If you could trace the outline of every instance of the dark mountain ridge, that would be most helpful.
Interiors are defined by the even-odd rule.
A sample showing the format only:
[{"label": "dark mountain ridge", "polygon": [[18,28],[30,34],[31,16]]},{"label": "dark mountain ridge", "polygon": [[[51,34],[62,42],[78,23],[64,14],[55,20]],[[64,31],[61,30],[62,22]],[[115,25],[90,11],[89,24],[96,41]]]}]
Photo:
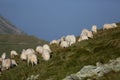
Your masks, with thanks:
[{"label": "dark mountain ridge", "polygon": [[27,34],[23,31],[19,29],[8,20],[3,17],[0,15],[0,34],[13,34],[24,35]]}]

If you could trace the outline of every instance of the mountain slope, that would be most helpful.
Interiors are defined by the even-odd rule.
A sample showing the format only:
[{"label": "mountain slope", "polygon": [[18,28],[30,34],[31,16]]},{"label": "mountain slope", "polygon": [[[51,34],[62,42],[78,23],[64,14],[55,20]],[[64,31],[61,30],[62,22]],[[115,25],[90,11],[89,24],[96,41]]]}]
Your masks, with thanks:
[{"label": "mountain slope", "polygon": [[26,34],[24,32],[16,27],[14,26],[16,25],[11,24],[8,20],[1,16],[0,17],[0,34]]},{"label": "mountain slope", "polygon": [[26,33],[19,29],[11,23],[6,19],[4,17],[0,16],[0,54],[4,52],[8,52],[7,53],[11,50],[18,50],[19,51],[23,49],[24,48],[32,48],[36,46],[37,45],[42,45],[49,42],[46,41],[41,39],[38,39],[38,38],[34,36],[30,36],[26,34]]},{"label": "mountain slope", "polygon": [[13,35],[9,34],[0,34],[0,54],[3,54],[1,53],[6,52],[8,54],[11,50],[15,50],[20,53],[21,50],[22,52],[22,49],[33,48],[34,48],[38,45],[42,45],[48,43],[47,41],[40,39],[38,39],[38,38],[34,36],[22,35],[15,35],[11,34]]},{"label": "mountain slope", "polygon": [[[71,47],[63,49],[56,45],[52,45],[50,46],[53,52],[52,57],[48,62],[44,61],[40,56],[39,54],[38,56],[39,64],[33,67],[27,65],[26,62],[21,61],[19,58],[16,58],[18,65],[17,67],[11,69],[4,72],[3,73],[0,77],[0,80],[25,80],[32,75],[39,75],[38,80],[61,80],[67,76],[68,76],[71,74],[78,72],[83,66],[88,65],[95,65],[96,61],[97,62],[107,63],[110,59],[114,59],[118,57],[120,57],[120,23],[119,25],[118,23],[119,27],[115,28],[116,29],[104,30],[98,30],[98,33],[94,35],[94,38],[92,39],[87,40],[75,43]],[[118,73],[113,73],[112,72],[109,74],[105,76],[104,80],[119,80],[120,78],[120,74]],[[18,52],[22,50],[20,49],[25,47],[18,48],[21,46],[16,47]],[[8,49],[9,51],[10,46],[6,47],[6,51]],[[110,74],[110,79],[109,77]],[[33,48],[35,48],[34,46]]]}]

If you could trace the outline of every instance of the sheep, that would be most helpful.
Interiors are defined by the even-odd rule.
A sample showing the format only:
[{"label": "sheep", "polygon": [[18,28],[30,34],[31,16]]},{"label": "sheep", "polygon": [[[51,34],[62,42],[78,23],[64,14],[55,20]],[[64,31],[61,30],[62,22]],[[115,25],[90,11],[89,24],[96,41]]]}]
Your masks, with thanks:
[{"label": "sheep", "polygon": [[2,59],[0,61],[2,62],[1,67],[1,69],[2,71],[10,68],[11,66],[11,61],[8,57],[8,59],[6,59],[6,53],[4,53],[2,54],[0,59]]},{"label": "sheep", "polygon": [[88,38],[93,38],[93,36],[92,32],[86,29],[83,29],[80,35],[80,39],[79,37],[78,42],[82,41],[83,40],[88,40]]},{"label": "sheep", "polygon": [[78,40],[78,42],[82,41],[81,35]]},{"label": "sheep", "polygon": [[2,71],[7,70],[12,67],[15,66],[17,66],[17,64],[15,60],[8,58],[6,59],[2,59],[2,64],[1,69]]},{"label": "sheep", "polygon": [[6,57],[6,53],[3,53],[1,56],[2,59],[5,59]]},{"label": "sheep", "polygon": [[48,61],[50,58],[50,53],[52,52],[50,48],[47,44],[44,44],[43,47],[39,46],[36,47],[36,52],[39,52],[42,56],[43,60]]},{"label": "sheep", "polygon": [[79,39],[78,38],[78,42],[82,41],[83,40],[88,40],[88,37],[85,35],[81,35]]},{"label": "sheep", "polygon": [[43,60],[48,61],[50,58],[50,54],[49,50],[45,49],[44,48],[42,55]]},{"label": "sheep", "polygon": [[23,49],[21,54],[20,57],[21,60],[27,60],[27,54],[25,53],[26,51],[27,50]]},{"label": "sheep", "polygon": [[69,45],[70,46],[76,42],[76,37],[73,35],[68,35],[65,37],[65,41],[67,41]]},{"label": "sheep", "polygon": [[111,25],[115,27],[113,28],[117,27],[116,23],[112,23]]},{"label": "sheep", "polygon": [[34,49],[29,48],[24,52],[28,55],[29,54],[35,54],[35,53]]},{"label": "sheep", "polygon": [[17,66],[18,65],[14,59],[11,59],[12,66]]},{"label": "sheep", "polygon": [[36,48],[36,52],[39,52],[37,53],[42,54],[43,50],[43,47],[41,46],[37,46]]},{"label": "sheep", "polygon": [[93,38],[93,35],[91,31],[90,31],[88,32],[87,33],[87,34],[89,38]]},{"label": "sheep", "polygon": [[2,70],[1,68],[2,71],[6,70],[10,68],[12,63],[11,59],[7,58],[9,59],[3,59],[2,62]]},{"label": "sheep", "polygon": [[33,67],[34,64],[37,65],[37,56],[34,54],[28,54],[27,56],[27,60],[28,66],[30,62],[31,63]]},{"label": "sheep", "polygon": [[84,40],[88,40],[88,36],[84,35],[81,35],[81,39]]},{"label": "sheep", "polygon": [[83,29],[81,35],[82,36],[86,36],[90,38],[93,38],[93,36],[92,32],[86,29]]},{"label": "sheep", "polygon": [[60,43],[60,47],[64,48],[69,47],[69,45],[67,41],[63,41]]},{"label": "sheep", "polygon": [[95,25],[93,25],[91,30],[92,30],[93,33],[97,33],[97,26]]},{"label": "sheep", "polygon": [[47,49],[50,53],[52,52],[49,46],[50,45],[44,44],[43,47],[43,49]]},{"label": "sheep", "polygon": [[52,40],[50,43],[50,45],[55,44],[59,45],[57,44],[59,44],[59,40]]},{"label": "sheep", "polygon": [[103,26],[103,30],[108,29],[115,28],[110,24],[104,24]]},{"label": "sheep", "polygon": [[114,23],[110,24],[104,24],[103,26],[103,30],[108,29],[116,28],[118,26]]},{"label": "sheep", "polygon": [[30,49],[25,50],[24,48],[20,56],[20,59],[23,60],[27,60],[27,55],[32,54],[36,53],[35,52],[34,50],[29,48]]},{"label": "sheep", "polygon": [[62,36],[60,39],[60,41],[65,41],[65,36]]},{"label": "sheep", "polygon": [[37,57],[34,50],[29,48],[30,49],[25,50],[23,49],[22,53],[20,58],[23,60],[27,60],[28,66],[30,62],[31,63],[33,67],[34,64],[37,65]]},{"label": "sheep", "polygon": [[14,50],[13,49],[10,53],[11,58],[13,58],[19,54]]}]

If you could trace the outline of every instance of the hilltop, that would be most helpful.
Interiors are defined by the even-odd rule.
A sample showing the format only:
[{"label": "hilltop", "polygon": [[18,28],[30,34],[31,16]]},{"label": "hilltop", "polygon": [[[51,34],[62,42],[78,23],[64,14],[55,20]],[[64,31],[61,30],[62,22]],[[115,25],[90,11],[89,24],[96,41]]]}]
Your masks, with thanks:
[{"label": "hilltop", "polygon": [[[106,63],[111,59],[116,59],[114,58],[120,57],[120,23],[117,23],[118,27],[113,29],[107,30],[105,30],[99,29],[97,34],[95,34],[93,39],[86,40],[79,42],[76,43],[69,47],[64,49],[56,45],[52,45],[50,46],[53,52],[52,54],[52,58],[48,61],[47,62],[42,59],[40,55],[38,55],[39,64],[33,67],[32,66],[28,66],[27,63],[20,60],[19,57],[15,58],[18,64],[18,66],[2,73],[1,77],[0,75],[0,80],[25,80],[32,75],[39,75],[38,80],[61,80],[67,76],[71,75],[69,74],[77,73],[83,66],[88,65],[95,65],[95,63],[99,61],[99,62]],[[116,73],[115,72],[111,72],[111,73],[105,75],[104,78],[98,80],[119,80],[120,78],[120,72]],[[24,49],[24,46],[15,46],[17,52],[20,52],[23,47]],[[9,47],[7,43],[6,47],[3,45],[1,50],[4,49],[7,51],[10,49],[10,45]],[[35,46],[33,46],[31,47],[35,49]],[[31,46],[27,45],[26,48]],[[11,42],[7,42],[10,43],[11,45]]]},{"label": "hilltop", "polygon": [[19,29],[8,20],[1,16],[0,17],[0,34],[15,34],[24,35],[27,34],[23,31]]}]

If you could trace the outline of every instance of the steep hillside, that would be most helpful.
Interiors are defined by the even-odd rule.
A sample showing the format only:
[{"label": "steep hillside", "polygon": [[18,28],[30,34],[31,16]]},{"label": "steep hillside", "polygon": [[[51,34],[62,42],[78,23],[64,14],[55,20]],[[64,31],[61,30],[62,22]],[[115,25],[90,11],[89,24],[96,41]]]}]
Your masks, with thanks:
[{"label": "steep hillside", "polygon": [[19,52],[19,54],[22,49],[30,48],[34,48],[38,45],[42,45],[49,42],[46,41],[41,39],[38,39],[37,37],[25,35],[15,35],[11,34],[13,35],[9,34],[0,34],[0,54],[3,54],[1,53],[6,52],[8,54],[11,50],[15,50]]},{"label": "steep hillside", "polygon": [[42,45],[49,42],[46,41],[41,39],[38,39],[38,38],[34,36],[30,36],[26,34],[26,33],[19,29],[14,25],[8,21],[8,20],[1,16],[0,17],[0,54],[4,52],[9,52],[11,50],[18,50],[19,51],[23,49],[24,48],[33,48],[37,45]]},{"label": "steep hillside", "polygon": [[11,24],[8,20],[1,16],[0,17],[0,34],[26,34],[24,32],[16,27],[14,26],[16,25]]},{"label": "steep hillside", "polygon": [[[95,65],[95,63],[99,61],[100,62],[105,63],[109,61],[110,59],[114,59],[118,57],[120,57],[120,23],[119,25],[118,23],[119,27],[115,28],[116,29],[104,30],[98,30],[98,33],[94,35],[94,38],[92,39],[87,40],[75,43],[75,44],[68,48],[63,49],[56,45],[52,45],[51,48],[53,52],[52,57],[48,62],[47,60],[47,62],[42,59],[40,55],[38,55],[39,64],[36,66],[32,67],[27,65],[26,62],[21,61],[19,58],[16,58],[18,65],[17,67],[13,68],[2,73],[1,77],[0,75],[0,80],[25,80],[32,75],[39,75],[38,80],[61,80],[67,76],[68,76],[71,74],[78,72],[83,66],[88,65]],[[120,78],[120,74],[118,73],[112,72],[109,74],[105,75],[105,77],[101,80],[119,80]],[[6,47],[3,45],[2,44],[0,48],[3,48],[0,50],[4,50],[8,51],[11,48],[7,43]],[[17,51],[21,51],[22,48],[24,48],[24,46],[19,46],[19,45],[15,47]],[[30,47],[29,44],[28,47]],[[5,41],[4,39],[3,41]],[[33,48],[35,48],[34,46]],[[29,78],[28,80],[30,80]]]}]

